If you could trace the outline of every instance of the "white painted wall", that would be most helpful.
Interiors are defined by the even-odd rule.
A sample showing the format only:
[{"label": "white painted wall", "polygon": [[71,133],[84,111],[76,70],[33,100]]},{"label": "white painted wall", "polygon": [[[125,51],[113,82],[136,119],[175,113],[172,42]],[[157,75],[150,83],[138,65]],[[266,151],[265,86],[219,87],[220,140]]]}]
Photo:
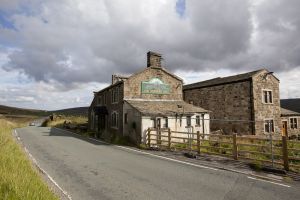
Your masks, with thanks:
[{"label": "white painted wall", "polygon": [[[199,114],[195,113],[195,114],[191,116],[191,126],[187,128],[187,117],[183,116],[181,120],[181,126],[180,123],[180,117],[179,117],[171,116],[168,117],[168,127],[172,130],[170,131],[186,132],[197,133],[198,130],[201,133],[209,134],[210,132],[210,127],[209,114],[204,114],[204,121],[201,114]],[[149,128],[153,128],[154,126],[154,122],[153,117],[145,116],[143,116],[141,122],[142,123],[141,128],[141,134],[142,143],[147,143],[146,139],[147,129]],[[183,137],[188,137],[187,134],[179,133],[172,133],[172,136]],[[200,126],[196,125],[196,115],[200,116]],[[161,118],[162,129],[163,127],[164,129],[163,124],[165,124],[165,118],[161,117],[157,117],[157,118]],[[162,133],[162,135],[167,135],[166,131],[165,133]],[[194,138],[196,138],[196,135],[194,135]]]}]

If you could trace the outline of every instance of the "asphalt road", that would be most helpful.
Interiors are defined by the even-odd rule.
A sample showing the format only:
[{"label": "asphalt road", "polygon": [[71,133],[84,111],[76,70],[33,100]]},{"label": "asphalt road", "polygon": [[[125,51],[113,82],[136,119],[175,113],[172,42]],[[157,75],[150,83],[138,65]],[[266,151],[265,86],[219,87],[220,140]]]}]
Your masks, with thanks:
[{"label": "asphalt road", "polygon": [[245,175],[220,170],[216,170],[197,167],[171,161],[159,158],[133,151],[83,138],[67,132],[55,129],[36,127],[27,127],[16,130],[23,143],[39,164],[62,188],[68,192],[74,200],[104,199],[128,199],[132,200],[137,199],[161,199],[165,200],[170,199],[186,199],[216,200],[227,199],[248,200],[252,199],[273,200],[300,199],[300,187],[291,183],[286,184],[292,187],[287,187],[260,180],[251,179]]}]

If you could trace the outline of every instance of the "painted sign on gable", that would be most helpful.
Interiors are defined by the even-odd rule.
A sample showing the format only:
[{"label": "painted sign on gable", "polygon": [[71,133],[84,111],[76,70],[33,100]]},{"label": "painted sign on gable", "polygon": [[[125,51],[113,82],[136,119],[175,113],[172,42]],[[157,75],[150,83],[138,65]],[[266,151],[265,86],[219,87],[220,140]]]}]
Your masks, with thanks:
[{"label": "painted sign on gable", "polygon": [[145,81],[141,83],[141,92],[144,94],[170,94],[170,85],[166,84],[161,80],[158,78],[152,78],[149,82]]}]

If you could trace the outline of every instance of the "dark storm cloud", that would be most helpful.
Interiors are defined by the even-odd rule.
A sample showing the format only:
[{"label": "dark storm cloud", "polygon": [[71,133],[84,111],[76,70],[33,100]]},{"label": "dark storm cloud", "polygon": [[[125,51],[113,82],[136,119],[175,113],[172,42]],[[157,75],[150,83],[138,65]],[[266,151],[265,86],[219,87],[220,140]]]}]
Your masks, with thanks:
[{"label": "dark storm cloud", "polygon": [[[176,1],[148,1],[132,0],[128,3],[121,0],[93,1],[53,1],[46,1],[39,6],[40,13],[30,14],[15,14],[10,17],[18,31],[9,30],[19,36],[15,47],[19,49],[10,55],[10,62],[5,66],[6,70],[18,69],[38,81],[56,81],[67,86],[75,83],[94,82],[109,82],[112,73],[129,74],[141,69],[146,66],[146,52],[150,50],[159,51],[164,55],[167,68],[174,71],[179,69],[197,71],[223,69],[246,71],[265,66],[275,71],[290,69],[297,67],[300,63],[299,56],[300,43],[299,38],[299,22],[298,11],[300,7],[298,1],[294,0],[289,2],[268,0],[256,6],[247,1],[233,0],[228,1],[220,0],[209,0],[205,1],[187,0],[183,17],[178,16],[176,9]],[[7,34],[1,34],[0,41],[12,39]],[[8,32],[0,27],[0,33]]]}]

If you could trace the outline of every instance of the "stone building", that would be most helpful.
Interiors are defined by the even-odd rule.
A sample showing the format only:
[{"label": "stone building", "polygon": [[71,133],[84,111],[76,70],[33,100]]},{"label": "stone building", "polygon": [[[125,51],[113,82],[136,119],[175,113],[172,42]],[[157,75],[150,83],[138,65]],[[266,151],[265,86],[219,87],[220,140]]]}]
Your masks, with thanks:
[{"label": "stone building", "polygon": [[205,109],[212,111],[211,116],[211,130],[216,131],[218,130],[226,134],[234,133],[233,132],[244,135],[262,135],[270,132],[275,133],[281,133],[280,105],[279,90],[279,81],[272,73],[265,69],[259,70],[233,76],[216,78],[209,80],[186,85],[183,87],[184,99],[185,101],[194,105],[203,107]]},{"label": "stone building", "polygon": [[187,103],[183,101],[183,90],[182,92],[183,83],[182,79],[164,69],[161,65],[161,55],[153,52],[147,52],[147,67],[141,71],[134,74],[128,77],[113,75],[111,85],[99,91],[94,93],[94,98],[89,109],[89,128],[97,133],[99,137],[110,139],[117,137],[127,136],[137,143],[145,142],[145,135],[148,128],[154,127],[169,128],[174,131],[190,131],[194,132],[198,131],[208,133],[210,129],[209,126],[209,111],[204,109]]},{"label": "stone building", "polygon": [[300,113],[292,110],[284,109],[286,108],[281,108],[281,112],[282,128],[282,134],[287,136],[290,138],[295,138],[300,137],[300,126],[299,128]]}]

